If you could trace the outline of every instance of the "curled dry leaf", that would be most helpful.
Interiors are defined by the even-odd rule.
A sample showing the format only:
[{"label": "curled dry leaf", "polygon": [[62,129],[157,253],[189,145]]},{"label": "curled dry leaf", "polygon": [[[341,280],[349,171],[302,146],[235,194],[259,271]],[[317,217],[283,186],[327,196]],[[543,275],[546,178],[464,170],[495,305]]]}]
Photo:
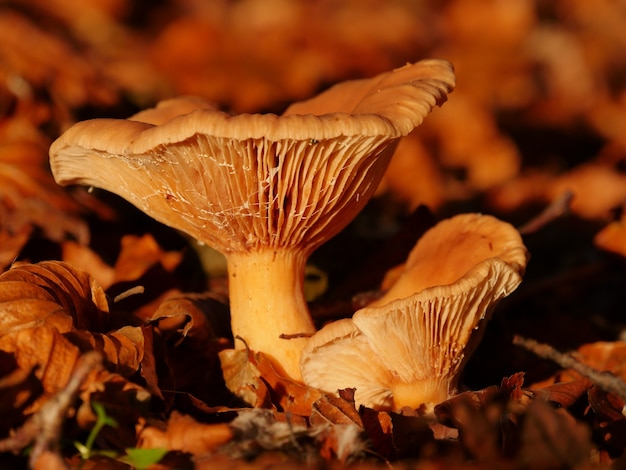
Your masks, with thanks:
[{"label": "curled dry leaf", "polygon": [[0,275],[0,312],[2,312],[2,327],[0,334],[5,334],[24,327],[39,326],[51,321],[56,325],[65,325],[58,331],[65,332],[71,327],[93,331],[105,331],[108,305],[104,291],[86,272],[77,270],[65,263],[49,261],[35,264],[23,263],[15,263],[11,269]]},{"label": "curled dry leaf", "polygon": [[323,396],[321,392],[278,374],[270,360],[262,353],[257,353],[247,350],[237,350],[229,349],[219,352],[224,377],[227,387],[235,394],[251,405],[258,407],[273,408],[300,416],[307,416],[311,414],[313,404]]},{"label": "curled dry leaf", "polygon": [[43,393],[25,412],[29,413],[39,408],[46,400],[65,386],[71,376],[72,371],[81,353],[78,347],[74,345],[68,340],[55,328],[42,326],[40,327],[21,329],[0,337],[0,350],[13,355],[19,368],[26,371],[34,370],[36,377],[40,380]]},{"label": "curled dry leaf", "polygon": [[[209,403],[215,402],[216,395],[224,391],[218,352],[232,346],[227,301],[211,293],[201,294],[184,294],[173,292],[161,301],[148,322],[157,328],[163,340],[168,367],[179,391],[191,393],[197,398]],[[195,358],[190,362],[189,357]]]},{"label": "curled dry leaf", "polygon": [[[101,353],[109,370],[129,379],[140,370],[146,382],[146,386],[158,395],[151,345],[151,328],[129,327],[109,332],[108,304],[104,292],[88,274],[61,262],[43,262],[36,264],[19,263],[0,276],[0,316],[3,320],[0,335],[0,350],[10,353],[14,358],[20,370],[32,371],[41,382],[43,395],[33,402],[28,411],[36,409],[48,398],[66,385],[80,353],[93,350]],[[105,376],[90,378],[97,381]]]}]

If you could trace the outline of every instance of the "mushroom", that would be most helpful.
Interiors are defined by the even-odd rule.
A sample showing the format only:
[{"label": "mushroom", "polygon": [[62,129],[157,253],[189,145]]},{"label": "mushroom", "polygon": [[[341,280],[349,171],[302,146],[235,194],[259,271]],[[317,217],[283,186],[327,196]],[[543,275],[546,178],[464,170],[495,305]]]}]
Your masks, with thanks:
[{"label": "mushroom", "polygon": [[393,151],[393,144],[419,124],[435,105],[443,103],[454,86],[454,71],[446,61],[426,60],[369,79],[341,83],[306,102],[292,105],[283,116],[255,114],[230,115],[201,100],[186,98],[171,99],[126,120],[98,119],[77,123],[54,142],[49,151],[52,171],[58,184],[86,184],[117,193],[160,222],[176,228],[222,252],[227,259],[232,335],[242,338],[250,349],[268,354],[285,374],[299,380],[299,358],[307,337],[316,332],[302,292],[305,262],[314,249],[344,228],[362,208],[377,187]]},{"label": "mushroom", "polygon": [[520,285],[527,260],[527,252],[516,229],[509,224],[487,215],[463,214],[441,222],[425,233],[411,252],[401,275],[382,298],[355,313],[351,319],[344,319],[327,325],[310,338],[302,353],[301,368],[303,379],[307,385],[332,393],[339,389],[356,388],[355,399],[357,403],[377,409],[398,410],[404,407],[417,408],[421,405],[431,406],[445,400],[456,392],[459,376],[465,363],[479,342],[485,325],[498,301]]}]

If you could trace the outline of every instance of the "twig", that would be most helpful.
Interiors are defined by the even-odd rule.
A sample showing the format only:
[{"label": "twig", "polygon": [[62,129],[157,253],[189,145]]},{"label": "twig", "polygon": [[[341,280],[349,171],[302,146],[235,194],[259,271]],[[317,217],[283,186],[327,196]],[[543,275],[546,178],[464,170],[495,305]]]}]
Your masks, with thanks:
[{"label": "twig", "polygon": [[567,213],[574,196],[572,191],[567,190],[561,194],[558,198],[551,203],[538,215],[519,228],[519,232],[524,235],[536,232],[537,231],[549,223]]},{"label": "twig", "polygon": [[145,289],[144,290],[144,286],[138,286],[140,285],[133,287],[121,293],[114,297],[113,302],[117,303],[133,295],[139,294],[143,294]]},{"label": "twig", "polygon": [[626,402],[626,383],[618,377],[609,372],[600,371],[582,363],[569,354],[561,353],[549,345],[538,342],[534,340],[515,335],[513,339],[513,344],[520,346],[532,352],[540,357],[553,361],[562,367],[571,369],[592,381],[593,383],[607,392],[613,393]]},{"label": "twig", "polygon": [[37,412],[25,421],[23,425],[9,438],[0,441],[0,452],[7,451],[19,451],[32,442],[34,443],[30,458],[30,467],[34,468],[36,460],[47,451],[56,449],[61,432],[63,421],[67,411],[76,395],[80,387],[90,372],[100,365],[102,359],[99,353],[93,351],[86,353],[80,357],[66,386],[45,402]]}]

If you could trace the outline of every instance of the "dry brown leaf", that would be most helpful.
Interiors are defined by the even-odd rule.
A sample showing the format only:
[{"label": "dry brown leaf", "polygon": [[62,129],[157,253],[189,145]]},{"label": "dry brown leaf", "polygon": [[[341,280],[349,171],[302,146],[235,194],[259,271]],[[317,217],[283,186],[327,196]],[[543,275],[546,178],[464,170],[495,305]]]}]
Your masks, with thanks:
[{"label": "dry brown leaf", "polygon": [[142,327],[136,327],[128,326],[115,331],[110,332],[106,334],[94,333],[84,330],[75,330],[65,333],[64,336],[83,351],[92,350],[98,350],[103,356],[104,365],[111,371],[119,373],[125,377],[130,377],[138,371],[142,362],[144,354],[144,339]]},{"label": "dry brown leaf", "polygon": [[[151,325],[155,325],[163,339],[168,368],[178,391],[184,391],[207,403],[215,403],[219,395],[227,393],[223,384],[218,351],[231,347],[229,315],[226,300],[209,292],[204,294],[187,294],[175,293],[161,301],[149,321]],[[190,361],[191,356],[194,360]]]},{"label": "dry brown leaf", "polygon": [[313,404],[323,396],[322,392],[278,375],[271,362],[265,355],[244,349],[240,350],[227,349],[219,353],[226,386],[235,394],[254,407],[271,407],[300,416],[307,416],[311,414]]},{"label": "dry brown leaf", "polygon": [[549,402],[557,404],[562,407],[567,408],[571,406],[585,394],[593,385],[591,381],[585,378],[581,378],[573,381],[556,383],[537,390],[535,394],[537,397]]},{"label": "dry brown leaf", "polygon": [[609,223],[596,234],[593,239],[595,246],[601,249],[621,256],[626,258],[626,211],[623,211],[620,219]]},{"label": "dry brown leaf", "polygon": [[396,449],[393,440],[393,425],[391,416],[388,412],[376,411],[370,408],[364,408],[360,411],[365,433],[368,437],[371,443],[372,450],[386,459],[395,460],[397,456]]},{"label": "dry brown leaf", "polygon": [[323,427],[321,432],[316,437],[320,446],[319,452],[321,457],[327,461],[339,462],[341,465],[345,465],[347,461],[363,454],[367,447],[366,443],[363,436],[363,429],[359,426],[353,423],[346,424],[337,424],[330,426]]},{"label": "dry brown leaf", "polygon": [[245,350],[226,349],[220,352],[219,356],[224,379],[229,390],[246,403],[255,408],[272,408],[272,403],[269,388],[262,379],[260,371],[248,357],[252,354]]},{"label": "dry brown leaf", "polygon": [[154,238],[149,233],[140,237],[133,235],[126,235],[122,237],[120,254],[114,266],[115,274],[114,282],[129,281],[135,280],[139,278],[153,265],[160,263],[166,271],[171,272],[179,264],[182,259],[182,253],[176,252],[167,252],[161,249]]},{"label": "dry brown leaf", "polygon": [[66,241],[61,244],[62,252],[62,260],[78,269],[88,271],[97,282],[105,290],[113,284],[115,280],[115,271],[113,267],[108,265],[100,256],[86,245],[78,243],[74,241]]},{"label": "dry brown leaf", "polygon": [[554,199],[567,190],[573,191],[574,197],[571,206],[572,211],[583,218],[594,219],[609,219],[612,210],[623,205],[626,201],[626,176],[609,166],[592,161],[580,165],[561,175],[547,189],[548,199]]},{"label": "dry brown leaf", "polygon": [[221,338],[228,336],[230,332],[229,318],[227,308],[227,299],[215,295],[209,292],[204,294],[184,294],[174,293],[160,302],[150,321],[158,325],[160,331],[168,335],[178,335],[177,341],[178,345],[186,338],[202,342],[207,348],[211,346],[211,342],[215,343]]},{"label": "dry brown leaf", "polygon": [[432,424],[422,417],[417,415],[412,416],[386,411],[377,411],[363,406],[360,412],[364,428],[364,432],[370,443],[372,451],[384,458],[393,461],[405,458],[417,458],[430,447],[432,448],[434,441],[434,434],[431,428]]},{"label": "dry brown leaf", "polygon": [[626,441],[626,418],[624,414],[624,401],[615,395],[607,392],[596,386],[588,390],[589,403],[594,415],[595,432],[599,434],[608,451],[612,457],[617,457],[623,453],[623,446]]},{"label": "dry brown leaf", "polygon": [[190,453],[194,455],[200,455],[213,452],[218,447],[231,440],[233,436],[233,431],[229,425],[224,423],[210,424],[199,423],[191,417],[174,411],[167,422],[164,430],[153,426],[149,426],[141,430],[138,435],[138,448],[159,448]]},{"label": "dry brown leaf", "polygon": [[[66,339],[56,328],[37,327],[35,328],[23,329],[0,337],[0,350],[13,354],[19,368],[28,371],[35,370],[35,375],[41,382],[44,394],[43,399],[47,399],[66,385],[76,362],[81,354],[79,348]],[[41,406],[43,400],[37,400],[26,412],[30,412]]]},{"label": "dry brown leaf", "polygon": [[0,414],[3,418],[0,424],[0,436],[5,436],[9,434],[10,430],[18,426],[23,420],[24,412],[41,393],[41,386],[40,382],[35,375],[35,369],[25,369],[18,366],[13,355],[2,351],[0,354],[0,362],[2,365],[2,374],[0,377]]},{"label": "dry brown leaf", "polygon": [[[0,336],[0,349],[13,355],[19,368],[26,371],[34,370],[41,383],[43,394],[27,410],[37,409],[48,397],[65,386],[76,361],[81,352],[98,351],[104,356],[106,366],[112,371],[116,371],[127,381],[139,373],[145,380],[147,389],[155,396],[161,396],[156,371],[155,359],[152,352],[152,330],[151,326],[137,327],[127,326],[108,333],[109,325],[108,305],[104,292],[87,273],[75,269],[66,263],[56,262],[43,262],[36,264],[18,264],[0,276],[0,304],[6,323]],[[90,379],[96,389],[105,387],[104,383],[114,378],[109,372],[107,376],[95,376]]]},{"label": "dry brown leaf", "polygon": [[336,425],[339,424],[345,425],[350,424],[355,424],[360,427],[364,427],[359,414],[355,407],[354,394],[354,389],[340,391],[338,397],[330,395],[324,395],[312,405],[312,411],[309,418],[309,422],[311,426],[318,426],[332,424]]},{"label": "dry brown leaf", "polygon": [[67,331],[67,320],[62,316],[67,315],[75,328],[96,331],[106,331],[105,327],[107,320],[108,305],[104,291],[86,272],[77,270],[66,263],[49,261],[36,264],[20,263],[14,264],[11,269],[0,275],[0,286],[7,286],[0,290],[0,306],[7,315],[12,315],[11,328],[16,329],[22,325],[31,326],[29,322],[45,321],[46,317],[60,315],[60,321],[65,327],[60,331]]},{"label": "dry brown leaf", "polygon": [[563,409],[555,410],[546,402],[539,400],[534,400],[529,404],[523,417],[521,435],[521,448],[516,460],[520,465],[524,465],[530,468],[574,468],[589,462],[591,450],[590,431],[586,425],[578,422]]}]

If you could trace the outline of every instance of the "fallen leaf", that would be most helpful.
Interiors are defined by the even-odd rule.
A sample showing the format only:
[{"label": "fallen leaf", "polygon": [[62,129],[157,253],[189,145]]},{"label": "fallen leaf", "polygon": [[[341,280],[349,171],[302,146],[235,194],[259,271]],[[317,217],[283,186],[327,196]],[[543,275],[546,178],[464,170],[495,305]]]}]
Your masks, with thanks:
[{"label": "fallen leaf", "polygon": [[626,442],[626,416],[624,415],[625,405],[624,401],[615,395],[607,392],[596,386],[588,389],[589,404],[593,413],[593,418],[595,431],[599,436],[603,443],[605,448],[612,458],[616,458],[622,455],[624,442]]},{"label": "fallen leaf", "polygon": [[[70,317],[75,328],[101,332],[106,331],[108,304],[104,291],[87,272],[77,270],[66,263],[50,261],[35,264],[17,263],[0,276],[0,287],[6,282],[7,289],[0,289],[0,300],[4,294],[8,300],[0,303],[0,307],[9,312],[14,311],[12,323],[14,328],[18,327],[22,317],[25,324],[37,318],[42,320],[51,315],[65,314]],[[24,307],[23,302],[31,302],[30,307]]]},{"label": "fallen leaf", "polygon": [[221,350],[219,355],[226,385],[233,393],[241,398],[247,403],[255,407],[271,408],[301,416],[307,416],[311,414],[313,404],[323,396],[322,392],[281,376],[275,370],[270,360],[264,354],[242,349]]},{"label": "fallen leaf", "polygon": [[36,369],[26,369],[18,366],[13,355],[2,351],[0,353],[0,364],[2,364],[2,375],[0,375],[0,414],[3,418],[0,424],[0,438],[9,434],[10,430],[18,426],[23,420],[24,413],[40,395],[42,392],[41,381],[35,376]]},{"label": "fallen leaf", "polygon": [[360,416],[355,407],[354,394],[354,389],[340,391],[338,397],[327,394],[325,394],[313,403],[311,413],[309,417],[309,423],[313,426],[329,425],[331,424],[336,425],[341,424],[343,425],[354,424],[362,428],[363,424]]},{"label": "fallen leaf", "polygon": [[[41,382],[44,393],[44,399],[51,396],[66,385],[74,366],[80,355],[80,350],[68,340],[55,328],[41,327],[23,329],[13,333],[0,337],[0,350],[11,353],[15,356],[17,364],[21,369],[29,371],[35,369],[35,374]],[[43,401],[37,400],[27,411],[31,412],[39,407]]]},{"label": "fallen leaf", "polygon": [[191,417],[174,411],[165,424],[165,430],[152,426],[145,427],[138,433],[138,447],[143,449],[152,448],[160,448],[172,451],[176,450],[196,455],[200,455],[213,452],[220,446],[231,440],[234,434],[230,425],[221,423],[215,424],[205,424],[197,422]]},{"label": "fallen leaf", "polygon": [[100,256],[89,248],[87,245],[78,243],[70,240],[62,243],[62,257],[63,261],[79,269],[89,272],[91,276],[95,279],[102,288],[106,290],[115,280],[115,271],[113,267],[104,262]]},{"label": "fallen leaf", "polygon": [[227,387],[233,394],[249,405],[255,408],[268,408],[272,406],[269,388],[261,378],[261,373],[248,356],[252,354],[245,350],[227,349],[219,352],[219,356],[224,379]]},{"label": "fallen leaf", "polygon": [[108,369],[121,375],[126,377],[130,377],[138,371],[143,360],[144,348],[145,350],[143,328],[127,326],[115,331],[110,332],[106,334],[95,333],[85,330],[75,330],[65,333],[65,337],[84,351],[92,350],[96,350],[102,354],[104,362]]},{"label": "fallen leaf", "polygon": [[561,382],[546,386],[533,392],[535,393],[536,397],[552,403],[557,404],[562,407],[567,408],[573,405],[593,386],[593,383],[589,380],[585,378],[580,379],[567,382]]},{"label": "fallen leaf", "polygon": [[548,403],[541,400],[534,400],[528,406],[521,420],[520,448],[516,461],[530,468],[576,468],[589,462],[592,447],[590,439],[590,430],[586,425],[577,422],[563,409],[554,410]]},{"label": "fallen leaf", "polygon": [[[231,346],[229,313],[226,301],[211,293],[199,294],[183,294],[173,292],[159,304],[149,322],[157,328],[162,339],[163,349],[162,354],[167,357],[167,365],[178,392],[187,392],[208,403],[219,403],[219,399],[225,397],[227,391],[224,385],[218,352]],[[194,360],[190,361],[191,356]]]},{"label": "fallen leaf", "polygon": [[132,281],[138,279],[152,266],[159,263],[166,271],[170,272],[177,267],[182,259],[182,253],[173,251],[169,252],[163,251],[151,234],[146,234],[140,237],[132,235],[123,236],[121,242],[121,251],[114,266],[115,277],[113,282]]}]

